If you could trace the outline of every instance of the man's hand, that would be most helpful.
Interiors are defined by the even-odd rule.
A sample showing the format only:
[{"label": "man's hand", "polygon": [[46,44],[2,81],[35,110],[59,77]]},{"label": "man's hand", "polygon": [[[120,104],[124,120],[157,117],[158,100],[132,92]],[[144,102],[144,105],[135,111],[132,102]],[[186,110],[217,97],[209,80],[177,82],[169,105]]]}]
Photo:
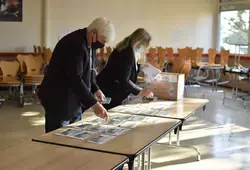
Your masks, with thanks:
[{"label": "man's hand", "polygon": [[107,110],[98,102],[92,107],[95,114],[97,116],[103,119],[105,119],[105,122],[108,122],[108,118],[109,119]]},{"label": "man's hand", "polygon": [[102,105],[103,100],[104,102],[105,96],[102,92],[103,91],[99,90],[98,91],[94,93],[94,96],[98,98],[100,101],[99,101]]}]

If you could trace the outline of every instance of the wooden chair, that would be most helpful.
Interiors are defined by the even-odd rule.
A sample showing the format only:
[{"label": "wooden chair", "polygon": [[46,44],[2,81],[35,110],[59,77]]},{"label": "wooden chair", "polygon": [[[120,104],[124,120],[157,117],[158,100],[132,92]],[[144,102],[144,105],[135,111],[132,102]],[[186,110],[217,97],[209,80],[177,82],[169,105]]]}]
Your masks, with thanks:
[{"label": "wooden chair", "polygon": [[186,61],[191,63],[191,59],[192,51],[193,50],[192,47],[186,47],[187,53],[185,61],[186,59]]},{"label": "wooden chair", "polygon": [[210,65],[214,65],[215,64],[216,50],[217,49],[210,48],[208,51],[208,64]]},{"label": "wooden chair", "polygon": [[43,53],[43,59],[45,64],[48,65],[49,65],[52,55],[52,50],[49,48],[44,48]]},{"label": "wooden chair", "polygon": [[178,57],[179,55],[180,59],[181,57],[184,62],[188,57],[187,58],[188,54],[188,48],[184,48],[182,49],[178,48]]},{"label": "wooden chair", "polygon": [[37,53],[38,51],[37,52],[37,48],[34,44],[33,47],[34,53]]},{"label": "wooden chair", "polygon": [[227,66],[229,57],[230,55],[230,51],[228,50],[221,50],[220,55],[221,59],[220,60],[220,65],[223,66]]},{"label": "wooden chair", "polygon": [[[20,97],[19,98],[21,104],[22,98],[22,94],[21,96],[22,89],[21,82],[22,81],[18,80],[17,75],[18,72],[20,67],[19,63],[16,61],[0,61],[0,86],[9,87],[9,98],[11,99],[14,95],[16,91],[17,90],[13,91],[14,89],[12,88],[20,88],[20,94],[19,92]],[[3,103],[2,102],[6,100],[4,98],[0,96],[0,107]]]},{"label": "wooden chair", "polygon": [[20,65],[19,64],[17,61],[0,61],[1,76],[0,83],[1,84],[7,84],[11,85],[16,84],[20,85],[20,81],[18,80],[17,79],[17,74],[19,70]]},{"label": "wooden chair", "polygon": [[172,47],[168,48],[166,48],[167,54],[167,62],[170,64],[172,64],[174,60],[174,51]]},{"label": "wooden chair", "polygon": [[202,48],[199,48],[195,49],[191,51],[191,63],[192,67],[200,67],[202,65],[201,60],[201,59],[203,52],[204,49]]},{"label": "wooden chair", "polygon": [[38,45],[37,50],[38,55],[42,55],[42,49],[40,45],[39,47]]},{"label": "wooden chair", "polygon": [[160,70],[163,70],[164,64],[165,64],[166,50],[165,48],[158,48],[158,63],[157,63]]},{"label": "wooden chair", "polygon": [[18,54],[17,57],[17,61],[19,62],[20,66],[20,71],[22,74],[25,73],[26,67],[25,69],[24,60],[26,60],[31,57],[33,56],[31,55],[22,55]]},{"label": "wooden chair", "polygon": [[148,62],[149,63],[153,65],[155,64],[155,57],[157,57],[157,49],[155,48],[150,48],[149,50],[149,54],[147,58]]}]

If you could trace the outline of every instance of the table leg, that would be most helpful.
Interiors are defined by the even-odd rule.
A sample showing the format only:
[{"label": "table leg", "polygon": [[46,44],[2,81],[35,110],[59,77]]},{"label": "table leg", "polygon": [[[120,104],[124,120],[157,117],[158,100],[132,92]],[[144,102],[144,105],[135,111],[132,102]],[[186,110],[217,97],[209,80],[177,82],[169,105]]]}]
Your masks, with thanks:
[{"label": "table leg", "polygon": [[129,158],[128,166],[128,170],[134,170],[134,158]]},{"label": "table leg", "polygon": [[172,144],[171,133],[170,131],[169,136],[169,145],[171,145]]},{"label": "table leg", "polygon": [[148,163],[147,170],[151,170],[151,148],[149,148],[148,151]]},{"label": "table leg", "polygon": [[145,152],[143,152],[142,155],[142,166],[141,170],[145,170]]},{"label": "table leg", "polygon": [[140,170],[141,168],[141,155],[138,155],[137,160],[137,169]]},{"label": "table leg", "polygon": [[178,126],[177,129],[177,140],[176,143],[178,147],[180,144],[180,135],[179,130],[180,132],[180,126]]}]

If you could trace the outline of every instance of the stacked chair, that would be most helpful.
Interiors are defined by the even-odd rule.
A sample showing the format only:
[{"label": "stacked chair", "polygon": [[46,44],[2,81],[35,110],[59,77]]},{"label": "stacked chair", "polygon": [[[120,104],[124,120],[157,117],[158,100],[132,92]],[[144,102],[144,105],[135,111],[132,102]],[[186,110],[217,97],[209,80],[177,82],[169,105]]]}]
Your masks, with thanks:
[{"label": "stacked chair", "polygon": [[43,57],[40,55],[35,56],[31,55],[18,55],[17,58],[18,62],[19,62],[21,67],[20,72],[21,78],[20,102],[20,106],[23,107],[24,105],[24,96],[23,87],[26,86],[30,86],[32,87],[32,91],[33,97],[36,97],[36,94],[37,86],[41,84],[42,81],[44,76],[42,72],[42,70],[44,62]]},{"label": "stacked chair", "polygon": [[[16,61],[0,61],[0,86],[5,87],[9,87],[9,98],[12,98],[13,96],[13,91],[12,93],[13,88],[21,88],[21,82],[22,81],[18,80],[17,76],[20,66],[18,62]],[[4,101],[5,101],[3,97],[0,97],[0,105],[2,105]]]}]

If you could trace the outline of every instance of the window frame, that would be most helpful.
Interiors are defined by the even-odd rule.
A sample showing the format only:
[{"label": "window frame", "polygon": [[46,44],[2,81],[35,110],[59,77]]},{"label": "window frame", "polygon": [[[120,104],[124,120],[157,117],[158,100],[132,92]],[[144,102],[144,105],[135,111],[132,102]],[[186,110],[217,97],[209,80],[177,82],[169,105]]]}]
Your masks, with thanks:
[{"label": "window frame", "polygon": [[[217,13],[218,15],[217,20],[218,18],[217,23],[217,35],[216,39],[217,41],[217,45],[216,45],[219,52],[221,49],[220,45],[221,43],[221,33],[220,29],[221,23],[220,24],[221,18],[221,12],[222,12],[224,11],[220,11],[221,6],[226,5],[231,5],[244,4],[248,5],[248,9],[250,10],[250,0],[240,0],[237,2],[238,1],[232,2],[220,2],[220,0],[217,0]],[[249,23],[248,40],[249,44],[248,45],[248,53],[243,55],[246,55],[250,57],[250,16],[249,18]],[[238,11],[236,10],[231,10],[234,11]]]}]

